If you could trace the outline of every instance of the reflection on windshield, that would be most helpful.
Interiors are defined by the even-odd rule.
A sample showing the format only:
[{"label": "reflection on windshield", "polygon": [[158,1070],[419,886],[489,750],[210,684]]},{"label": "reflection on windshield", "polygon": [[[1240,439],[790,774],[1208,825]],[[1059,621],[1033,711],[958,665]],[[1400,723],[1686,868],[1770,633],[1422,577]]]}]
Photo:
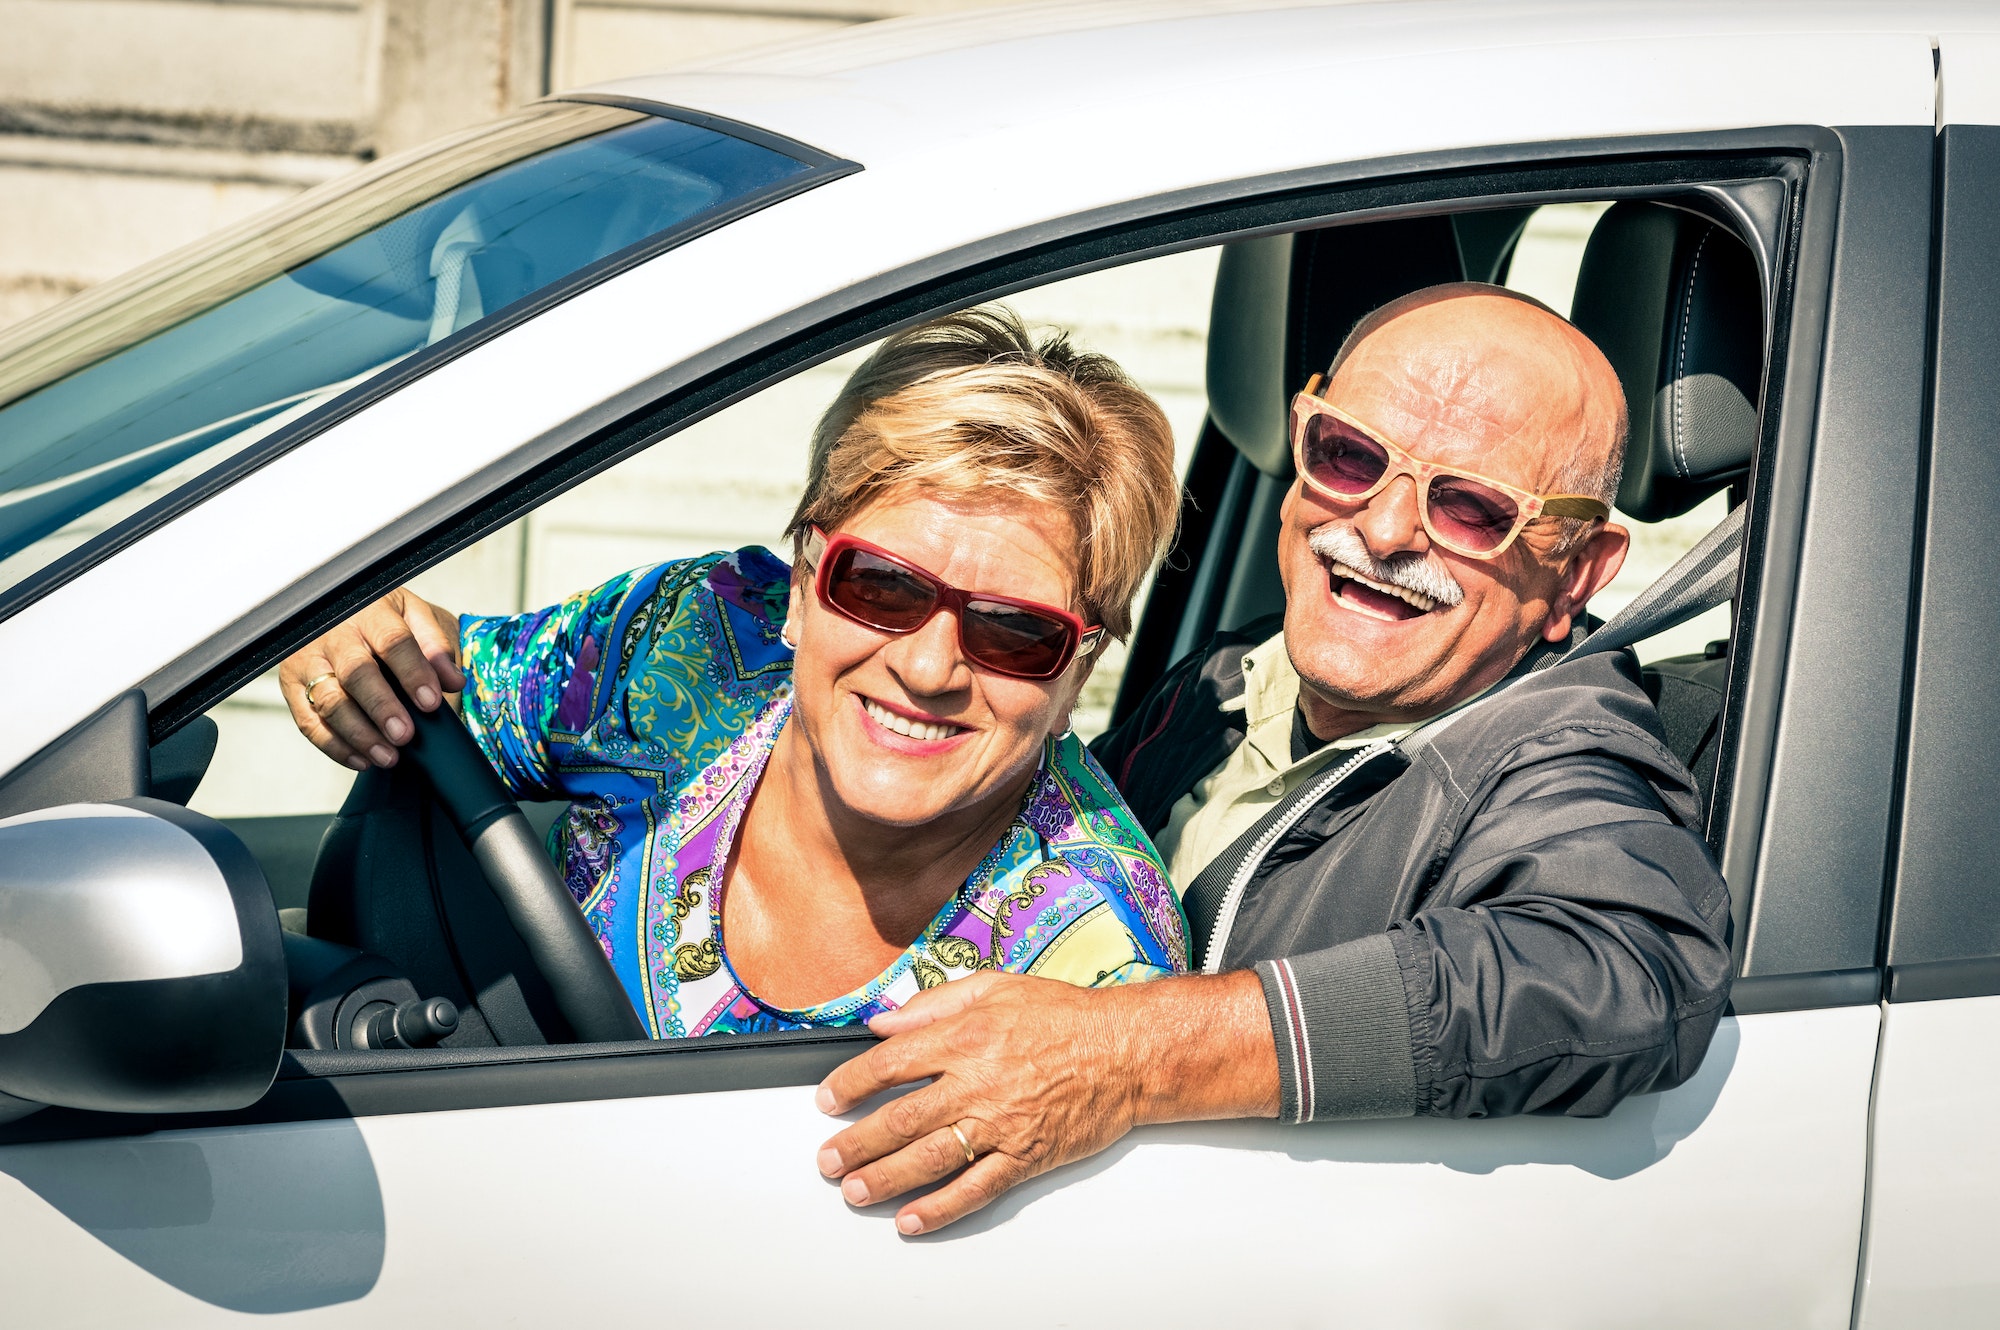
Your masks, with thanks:
[{"label": "reflection on windshield", "polygon": [[[124,302],[81,299],[82,313],[64,323],[60,306],[45,337],[12,338],[0,363],[0,394],[44,380],[0,409],[0,590],[12,585],[155,497],[411,354],[597,261],[710,209],[807,169],[790,157],[704,128],[611,108],[568,106],[547,117],[566,116],[570,141],[549,148],[547,135],[513,137],[535,151],[509,164],[486,161],[476,178],[441,176],[448,188],[401,201],[392,220],[383,217],[382,190],[343,188],[321,209],[285,209],[265,235],[243,245],[234,268],[210,246],[190,251],[186,270],[210,297],[205,307],[154,332],[173,299],[186,303],[189,280],[153,273]],[[49,364],[51,345],[82,368]],[[293,261],[272,274],[273,254]]]}]

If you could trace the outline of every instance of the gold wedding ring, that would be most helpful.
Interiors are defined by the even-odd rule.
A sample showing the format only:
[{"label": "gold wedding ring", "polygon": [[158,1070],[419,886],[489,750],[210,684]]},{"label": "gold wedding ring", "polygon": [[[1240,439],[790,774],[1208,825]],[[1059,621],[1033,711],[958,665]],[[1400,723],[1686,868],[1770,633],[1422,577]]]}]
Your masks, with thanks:
[{"label": "gold wedding ring", "polygon": [[957,1123],[950,1125],[949,1129],[956,1139],[963,1152],[968,1165],[975,1163],[977,1158],[965,1135]]},{"label": "gold wedding ring", "polygon": [[309,709],[318,712],[313,696],[314,688],[336,677],[334,672],[329,671],[316,676],[305,683],[303,695]]}]

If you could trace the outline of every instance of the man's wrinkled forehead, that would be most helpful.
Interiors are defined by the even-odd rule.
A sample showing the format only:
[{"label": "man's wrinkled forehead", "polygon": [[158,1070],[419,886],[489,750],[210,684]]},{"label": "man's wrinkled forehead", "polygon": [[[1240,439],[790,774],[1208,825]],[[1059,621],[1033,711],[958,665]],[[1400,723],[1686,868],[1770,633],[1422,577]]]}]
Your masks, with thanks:
[{"label": "man's wrinkled forehead", "polygon": [[1486,288],[1449,288],[1453,293],[1395,303],[1363,323],[1343,347],[1325,396],[1405,446],[1428,452],[1437,461],[1475,457],[1490,452],[1519,453],[1522,464],[1557,463],[1580,448],[1606,448],[1622,426],[1622,393],[1609,363],[1582,334],[1543,306]]}]

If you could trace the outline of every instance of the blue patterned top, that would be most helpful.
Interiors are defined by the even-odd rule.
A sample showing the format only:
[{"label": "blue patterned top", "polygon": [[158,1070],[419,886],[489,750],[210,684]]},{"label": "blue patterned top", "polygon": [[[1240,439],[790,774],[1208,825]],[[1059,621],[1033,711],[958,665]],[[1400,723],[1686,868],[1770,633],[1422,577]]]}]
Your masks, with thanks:
[{"label": "blue patterned top", "polygon": [[1151,843],[1094,760],[1073,734],[1047,740],[1038,772],[1013,823],[919,938],[880,975],[853,991],[800,1010],[762,1002],[732,973],[722,932],[722,886],[738,823],[790,711],[792,653],[780,637],[790,586],[790,567],[759,546],[630,572],[554,607],[511,617],[464,617],[465,722],[516,797],[571,802],[549,835],[551,853],[654,1038],[860,1024],[925,988],[984,969],[1037,974],[1092,986],[1123,983],[1186,970],[1186,924]]}]

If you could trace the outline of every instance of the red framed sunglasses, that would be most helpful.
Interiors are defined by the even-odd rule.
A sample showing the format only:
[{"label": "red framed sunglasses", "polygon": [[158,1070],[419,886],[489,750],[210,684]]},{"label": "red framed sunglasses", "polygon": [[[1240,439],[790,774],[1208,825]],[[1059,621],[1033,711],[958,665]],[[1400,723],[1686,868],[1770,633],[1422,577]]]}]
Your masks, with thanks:
[{"label": "red framed sunglasses", "polygon": [[1094,649],[1104,632],[1103,626],[1090,626],[1068,611],[1034,601],[964,591],[891,552],[846,534],[829,536],[816,526],[808,528],[803,557],[815,571],[814,588],[821,605],[867,628],[900,636],[917,631],[941,609],[950,608],[957,618],[959,644],[968,660],[994,673],[1029,680],[1045,680],[1061,675],[1079,652]]}]

